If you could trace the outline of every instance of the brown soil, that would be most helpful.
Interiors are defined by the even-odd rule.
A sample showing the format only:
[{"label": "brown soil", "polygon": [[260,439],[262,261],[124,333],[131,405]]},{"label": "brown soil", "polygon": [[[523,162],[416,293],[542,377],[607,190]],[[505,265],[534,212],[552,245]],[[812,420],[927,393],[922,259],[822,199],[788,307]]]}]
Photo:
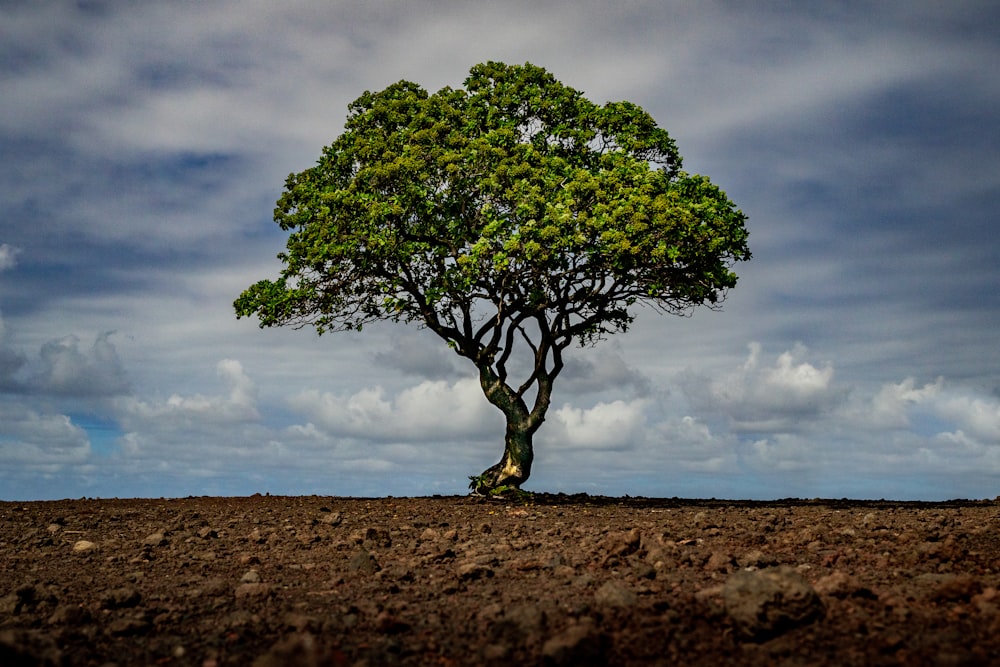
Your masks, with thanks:
[{"label": "brown soil", "polygon": [[[909,503],[833,501],[731,502],[539,495],[525,502],[464,497],[358,499],[308,497],[195,498],[171,500],[75,500],[0,504],[0,665],[508,665],[650,664],[773,665],[1000,665],[1000,502]],[[764,575],[804,582],[804,594],[745,592]],[[750,620],[739,615],[742,594],[763,596]],[[786,610],[798,602],[806,605],[804,613]]]}]

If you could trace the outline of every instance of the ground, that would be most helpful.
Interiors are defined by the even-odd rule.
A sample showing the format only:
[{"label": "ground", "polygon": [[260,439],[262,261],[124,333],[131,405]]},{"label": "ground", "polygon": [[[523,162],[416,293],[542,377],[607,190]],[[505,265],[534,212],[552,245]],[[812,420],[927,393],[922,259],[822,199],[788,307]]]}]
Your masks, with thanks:
[{"label": "ground", "polygon": [[903,503],[812,500],[771,502],[695,501],[537,494],[509,500],[466,497],[352,499],[329,497],[250,497],[0,503],[0,665],[256,665],[676,665],[1000,665],[1000,502]]}]

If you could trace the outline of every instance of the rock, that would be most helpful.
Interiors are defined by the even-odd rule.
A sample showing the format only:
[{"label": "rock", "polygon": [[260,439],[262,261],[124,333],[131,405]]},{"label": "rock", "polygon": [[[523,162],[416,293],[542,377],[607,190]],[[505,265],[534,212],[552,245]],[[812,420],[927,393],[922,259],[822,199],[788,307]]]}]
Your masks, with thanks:
[{"label": "rock", "polygon": [[757,571],[739,570],[728,577],[723,589],[723,596],[726,612],[732,620],[738,635],[745,639],[761,641],[777,636],[793,628],[812,622],[823,615],[824,607],[816,592],[802,576],[788,565]]},{"label": "rock", "polygon": [[143,541],[143,545],[153,547],[166,546],[167,541],[163,532],[156,532],[147,536]]},{"label": "rock", "polygon": [[615,607],[626,607],[634,605],[637,601],[637,596],[634,592],[622,585],[616,582],[607,582],[600,587],[595,593],[595,601],[601,605]]},{"label": "rock", "polygon": [[609,641],[607,635],[597,630],[594,621],[588,617],[583,619],[578,623],[570,626],[560,633],[547,640],[542,647],[542,653],[544,664],[553,667],[567,667],[579,665],[596,665],[605,664]]},{"label": "rock", "polygon": [[353,572],[359,572],[365,574],[373,574],[381,569],[376,559],[366,549],[362,548],[354,554],[348,563],[349,570]]},{"label": "rock", "polygon": [[72,548],[73,552],[78,553],[87,553],[93,551],[97,548],[97,545],[93,542],[86,540],[80,540],[75,542]]},{"label": "rock", "polygon": [[252,569],[244,573],[240,579],[241,583],[260,583],[261,578],[257,570]]},{"label": "rock", "polygon": [[342,514],[339,512],[327,512],[329,513],[324,513],[320,520],[321,523],[334,527],[339,526],[343,520]]}]

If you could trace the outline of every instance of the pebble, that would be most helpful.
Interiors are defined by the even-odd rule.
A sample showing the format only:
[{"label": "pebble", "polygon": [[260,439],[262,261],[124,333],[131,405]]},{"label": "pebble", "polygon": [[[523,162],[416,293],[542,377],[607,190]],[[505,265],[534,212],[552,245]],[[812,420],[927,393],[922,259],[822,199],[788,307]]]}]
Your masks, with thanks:
[{"label": "pebble", "polygon": [[75,542],[72,548],[73,552],[78,553],[85,553],[90,552],[96,549],[97,545],[93,542],[86,540],[80,540]]}]

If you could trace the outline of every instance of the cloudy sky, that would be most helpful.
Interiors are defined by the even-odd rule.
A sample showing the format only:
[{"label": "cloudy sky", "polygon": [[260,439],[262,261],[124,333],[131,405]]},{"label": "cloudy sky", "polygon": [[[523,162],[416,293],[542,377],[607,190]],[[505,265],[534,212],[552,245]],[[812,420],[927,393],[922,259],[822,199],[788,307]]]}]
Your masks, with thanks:
[{"label": "cloudy sky", "polygon": [[260,330],[252,320],[235,320],[231,303],[244,287],[278,273],[284,236],[270,218],[286,174],[308,168],[342,128],[348,102],[404,78],[432,90],[461,84],[471,65],[489,60],[540,65],[596,102],[627,99],[646,108],[677,141],[688,171],[709,175],[748,215],[753,261],[737,266],[741,281],[720,312],[702,311],[684,319],[641,310],[633,330],[592,348],[572,349],[547,421],[538,435],[530,490],[718,498],[836,497],[913,499],[990,498],[1000,495],[1000,96],[1000,9],[994,1],[835,2],[507,1],[91,2],[8,0],[0,12],[0,499],[269,494],[414,495],[464,493],[468,477],[497,461],[502,449],[502,416],[483,399],[471,367],[424,329],[389,324],[320,338],[309,330]]}]

